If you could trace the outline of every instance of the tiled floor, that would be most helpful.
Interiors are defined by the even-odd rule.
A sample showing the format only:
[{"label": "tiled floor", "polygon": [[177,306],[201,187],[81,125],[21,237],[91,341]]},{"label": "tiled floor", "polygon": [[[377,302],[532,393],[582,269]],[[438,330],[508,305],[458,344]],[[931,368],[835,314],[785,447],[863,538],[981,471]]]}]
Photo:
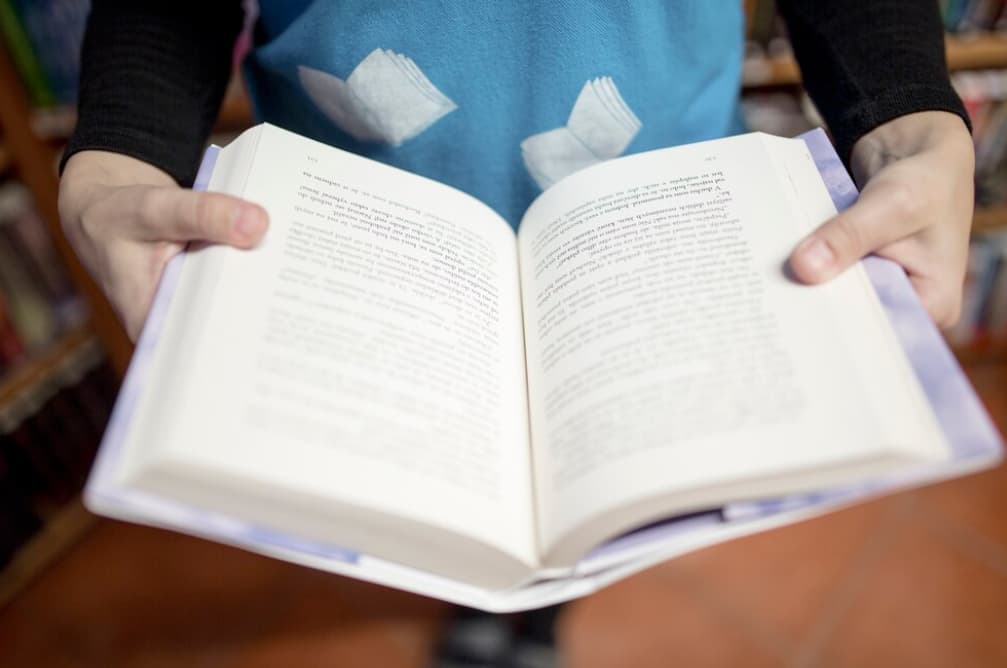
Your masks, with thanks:
[{"label": "tiled floor", "polygon": [[[566,666],[1007,666],[1007,467],[870,503],[801,524],[737,541],[677,559],[569,606],[559,625]],[[159,531],[105,521],[0,614],[0,666],[425,666],[446,608],[436,602],[292,566],[225,547]],[[973,367],[971,375],[1003,432],[1007,427],[1007,366]]]}]

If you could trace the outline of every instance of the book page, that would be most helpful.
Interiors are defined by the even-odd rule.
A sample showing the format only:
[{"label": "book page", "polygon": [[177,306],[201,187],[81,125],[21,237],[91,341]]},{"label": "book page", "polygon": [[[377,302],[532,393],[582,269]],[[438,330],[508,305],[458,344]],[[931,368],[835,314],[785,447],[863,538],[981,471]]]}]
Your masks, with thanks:
[{"label": "book page", "polygon": [[[787,256],[811,225],[759,134],[625,157],[578,173],[542,195],[525,216],[519,235],[525,314],[531,420],[540,538],[547,554],[591,519],[608,513],[631,519],[634,504],[643,509],[635,518],[638,525],[660,517],[662,498],[678,493],[696,506],[727,501],[748,480],[776,481],[747,489],[764,492],[863,474],[872,462],[892,462],[907,450],[922,458],[943,453],[940,436],[915,427],[918,404],[877,398],[904,394],[908,367],[893,366],[890,339],[876,335],[883,316],[859,267],[820,287],[795,285],[783,273]],[[830,215],[819,207],[817,225]]]},{"label": "book page", "polygon": [[272,223],[264,242],[251,253],[217,246],[193,252],[183,270],[199,276],[200,301],[180,305],[192,311],[172,322],[189,332],[188,342],[172,354],[186,359],[185,383],[161,396],[184,421],[151,420],[145,429],[160,434],[152,449],[164,461],[259,484],[266,490],[290,490],[305,498],[331,500],[425,523],[472,537],[530,562],[535,558],[520,305],[515,242],[509,226],[486,206],[451,188],[299,137],[265,125],[243,195],[267,208]]}]

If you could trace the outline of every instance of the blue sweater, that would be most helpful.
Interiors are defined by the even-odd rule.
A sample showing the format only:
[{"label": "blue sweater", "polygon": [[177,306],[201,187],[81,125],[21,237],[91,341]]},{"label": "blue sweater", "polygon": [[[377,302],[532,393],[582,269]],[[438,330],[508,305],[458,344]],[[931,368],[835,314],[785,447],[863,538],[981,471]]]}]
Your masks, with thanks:
[{"label": "blue sweater", "polygon": [[738,111],[743,29],[742,3],[737,0],[642,0],[631,3],[574,0],[489,2],[442,0],[438,2],[298,1],[260,1],[260,33],[265,40],[246,61],[250,91],[258,116],[294,131],[452,185],[486,202],[516,227],[524,211],[541,190],[567,174],[598,161],[628,153],[722,136],[741,130]]}]

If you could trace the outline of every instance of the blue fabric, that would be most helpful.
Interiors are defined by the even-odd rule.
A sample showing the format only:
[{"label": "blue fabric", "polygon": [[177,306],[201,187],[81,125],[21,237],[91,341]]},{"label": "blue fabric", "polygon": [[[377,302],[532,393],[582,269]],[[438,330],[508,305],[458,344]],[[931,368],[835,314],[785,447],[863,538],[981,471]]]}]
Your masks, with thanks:
[{"label": "blue fabric", "polygon": [[[598,77],[610,77],[619,95],[639,121],[639,129],[623,152],[630,153],[728,135],[742,130],[738,110],[743,28],[742,3],[738,0],[637,1],[630,3],[573,0],[488,2],[445,0],[439,2],[283,1],[260,0],[260,43],[246,60],[246,73],[257,116],[282,127],[452,185],[486,202],[516,227],[525,209],[541,191],[522,157],[521,142],[531,136],[564,126],[585,83]],[[302,66],[345,80],[374,49],[407,56],[436,89],[458,106],[397,147],[380,140],[355,138],[308,96],[298,70]]]}]

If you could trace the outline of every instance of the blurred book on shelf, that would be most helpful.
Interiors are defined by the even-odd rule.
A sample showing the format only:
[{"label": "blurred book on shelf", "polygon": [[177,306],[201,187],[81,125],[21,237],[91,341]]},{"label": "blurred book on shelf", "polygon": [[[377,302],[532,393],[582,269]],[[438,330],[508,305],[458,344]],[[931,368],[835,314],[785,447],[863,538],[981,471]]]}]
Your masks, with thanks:
[{"label": "blurred book on shelf", "polygon": [[86,305],[74,289],[48,233],[46,226],[33,205],[31,195],[21,183],[11,181],[0,185],[0,376],[47,348],[62,334],[83,324],[87,316]]},{"label": "blurred book on shelf", "polygon": [[80,337],[65,355],[54,356],[52,366],[37,382],[25,383],[14,389],[0,384],[0,569],[4,568],[24,545],[28,543],[48,519],[56,515],[77,497],[93,460],[118,387],[118,380],[108,363],[101,364],[103,357],[100,346],[93,337]]},{"label": "blurred book on shelf", "polygon": [[746,41],[749,47],[751,55],[783,56],[791,54],[791,50],[785,24],[777,10],[777,4],[775,0],[746,0],[745,4],[746,16]]},{"label": "blurred book on shelf", "polygon": [[976,147],[976,206],[991,206],[1007,203],[1007,71],[994,71],[964,72],[954,74],[952,80],[967,108],[973,123],[973,134]]},{"label": "blurred book on shelf", "polygon": [[814,124],[806,111],[802,93],[778,90],[752,92],[742,97],[741,104],[742,113],[746,126],[751,129],[787,137],[797,136],[815,127],[824,127],[824,123]]},{"label": "blurred book on shelf", "polygon": [[[938,0],[939,9],[944,29],[947,33],[954,35],[966,35],[978,32],[987,32],[1007,30],[1007,0]],[[785,27],[778,14],[776,0],[745,0],[746,28],[746,40],[756,48],[770,55],[779,55],[786,52],[783,43],[787,40]]]},{"label": "blurred book on shelf", "polygon": [[[1007,67],[1007,0],[941,0],[939,10],[946,34],[948,64],[953,70]],[[776,0],[746,0],[746,42],[743,81],[747,88],[792,86],[800,83],[800,71],[793,57],[785,24],[778,13]]]},{"label": "blurred book on shelf", "polygon": [[0,34],[9,51],[33,104],[39,108],[74,104],[77,98],[81,48],[84,30],[90,4],[87,0],[0,0]]},{"label": "blurred book on shelf", "polygon": [[[977,214],[970,249],[960,320],[947,334],[949,341],[963,353],[970,351],[1007,351],[1007,70],[989,70],[953,73],[952,82],[965,104],[973,124],[973,136],[976,149],[976,200]],[[973,16],[989,16],[984,12],[974,12]]]},{"label": "blurred book on shelf", "polygon": [[945,29],[948,33],[956,34],[966,34],[996,30],[1007,28],[1007,13],[1004,0],[940,0],[939,4]]},{"label": "blurred book on shelf", "polygon": [[90,5],[87,0],[14,0],[33,48],[38,57],[54,98],[55,104],[73,104],[77,100],[81,50],[85,25]]},{"label": "blurred book on shelf", "polygon": [[952,344],[960,348],[971,348],[1002,347],[1007,346],[1007,229],[975,235],[970,244],[969,258],[960,319],[954,328],[947,332],[947,337]]}]

